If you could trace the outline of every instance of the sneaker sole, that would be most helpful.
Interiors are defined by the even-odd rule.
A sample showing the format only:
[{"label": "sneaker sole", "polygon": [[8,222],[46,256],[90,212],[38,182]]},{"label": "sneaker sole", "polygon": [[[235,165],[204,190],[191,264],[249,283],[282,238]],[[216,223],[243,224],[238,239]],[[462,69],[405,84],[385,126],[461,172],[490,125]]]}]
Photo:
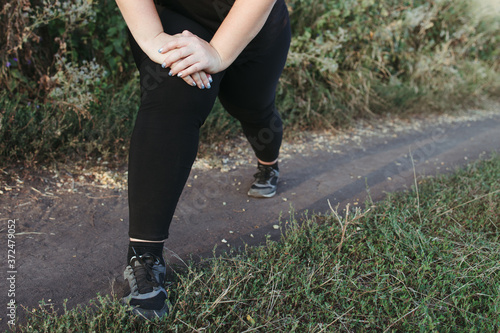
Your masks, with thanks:
[{"label": "sneaker sole", "polygon": [[128,306],[127,313],[131,315],[135,315],[139,318],[149,321],[162,318],[164,316],[169,314],[170,302],[165,302],[165,304],[163,308],[159,310],[147,310],[136,307],[135,308],[127,304],[126,306]]},{"label": "sneaker sole", "polygon": [[159,319],[163,317],[164,316],[168,315],[168,308],[169,308],[167,304],[165,304],[165,306],[160,310],[146,310],[138,308],[133,309],[132,312],[133,313],[146,320],[151,321],[155,319]]},{"label": "sneaker sole", "polygon": [[256,198],[270,198],[276,195],[276,191],[268,194],[252,193],[249,191],[247,194],[248,196]]}]

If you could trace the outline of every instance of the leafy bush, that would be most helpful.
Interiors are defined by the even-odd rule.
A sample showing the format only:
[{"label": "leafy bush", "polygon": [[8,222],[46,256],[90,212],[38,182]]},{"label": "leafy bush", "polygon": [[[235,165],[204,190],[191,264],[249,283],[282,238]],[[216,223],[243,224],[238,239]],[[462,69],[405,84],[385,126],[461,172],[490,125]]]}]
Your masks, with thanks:
[{"label": "leafy bush", "polygon": [[58,83],[55,76],[61,69],[61,59],[65,59],[69,62],[80,65],[85,61],[89,62],[93,61],[105,70],[115,82],[131,76],[133,69],[130,52],[126,51],[128,43],[126,25],[121,17],[115,2],[111,0],[98,0],[94,2],[86,0],[71,0],[63,1],[45,0],[19,1],[9,0],[0,12],[0,28],[7,33],[0,35],[0,59],[2,63],[0,74],[0,86],[13,94],[26,94],[30,98],[44,98]]},{"label": "leafy bush", "polygon": [[[288,0],[294,37],[278,91],[277,102],[289,131],[347,126],[355,119],[388,112],[403,114],[425,110],[439,111],[477,101],[482,97],[495,96],[500,92],[500,36],[500,14],[494,1],[464,0],[420,0],[406,1],[384,0]],[[0,87],[2,91],[0,121],[0,155],[17,159],[56,157],[54,146],[60,151],[111,156],[123,154],[133,123],[133,114],[138,104],[138,83],[127,39],[127,29],[114,0],[30,0],[20,1],[8,0],[0,12],[0,57]],[[238,131],[238,125],[218,104],[205,124],[202,135],[204,141],[218,141]],[[45,143],[35,145],[36,140],[23,139],[27,133],[31,133]],[[45,127],[48,123],[57,124],[57,129],[48,132]],[[110,115],[126,121],[109,124]],[[76,149],[75,143],[84,139],[95,141],[78,144]],[[33,105],[42,105],[40,109],[32,110]],[[105,126],[114,126],[110,132]]]},{"label": "leafy bush", "polygon": [[313,127],[339,126],[348,124],[350,119],[382,112],[411,110],[427,108],[431,102],[438,108],[437,101],[443,100],[447,108],[449,101],[460,102],[459,96],[471,95],[476,99],[481,93],[492,94],[499,91],[498,78],[500,39],[497,32],[500,27],[498,16],[488,16],[472,11],[470,1],[441,0],[437,1],[380,1],[368,0],[338,1],[296,0],[290,1],[294,37],[280,93],[280,103],[293,124],[308,124]]},{"label": "leafy bush", "polygon": [[128,50],[128,39],[126,27],[114,0],[99,0],[95,2],[84,0],[54,1],[45,0],[41,1],[8,1],[1,10],[0,28],[7,33],[0,36],[1,47],[0,58],[2,65],[0,71],[0,87],[3,92],[0,96],[0,139],[0,154],[13,160],[37,161],[47,158],[60,158],[68,153],[116,155],[124,151],[123,147],[133,125],[133,112],[138,102],[137,88],[130,85],[136,77],[131,54]]}]

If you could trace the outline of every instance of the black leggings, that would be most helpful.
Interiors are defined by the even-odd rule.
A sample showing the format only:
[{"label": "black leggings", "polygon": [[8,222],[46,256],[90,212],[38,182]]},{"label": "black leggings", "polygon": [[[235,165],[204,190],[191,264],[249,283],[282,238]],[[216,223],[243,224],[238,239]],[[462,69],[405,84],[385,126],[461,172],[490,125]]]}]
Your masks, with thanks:
[{"label": "black leggings", "polygon": [[[278,158],[283,132],[281,119],[275,107],[275,90],[286,60],[290,39],[290,29],[287,25],[271,45],[263,46],[259,54],[252,52],[250,59],[244,51],[230,67],[222,72],[212,75],[213,80],[211,89],[200,89],[189,85],[180,78],[168,76],[169,68],[162,69],[160,65],[152,62],[142,51],[131,37],[131,46],[135,61],[140,73],[141,95],[141,102],[130,144],[129,163],[129,237],[158,242],[167,238],[170,224],[178,201],[188,177],[198,149],[199,130],[212,108],[217,96],[227,111],[239,121],[257,157],[264,162],[271,162]],[[160,16],[166,33],[175,34],[187,30],[208,41],[212,38],[212,33],[194,21],[171,10],[164,10]]]}]

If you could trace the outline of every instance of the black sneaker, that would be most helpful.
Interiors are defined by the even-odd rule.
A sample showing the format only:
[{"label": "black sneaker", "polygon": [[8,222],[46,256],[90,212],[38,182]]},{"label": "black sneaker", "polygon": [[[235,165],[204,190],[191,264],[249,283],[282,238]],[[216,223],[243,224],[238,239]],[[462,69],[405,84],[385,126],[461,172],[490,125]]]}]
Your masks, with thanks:
[{"label": "black sneaker", "polygon": [[130,288],[130,294],[122,298],[121,302],[131,307],[130,311],[135,314],[145,319],[150,320],[161,317],[169,313],[169,306],[168,295],[164,287],[164,282],[166,271],[166,267],[161,263],[159,258],[150,253],[146,253],[142,255],[132,257],[129,264],[124,271],[124,279],[128,280]]},{"label": "black sneaker", "polygon": [[258,167],[258,172],[254,176],[255,180],[252,185],[247,194],[252,197],[263,198],[268,198],[273,197],[276,193],[279,174],[279,171],[270,166],[259,164]]}]

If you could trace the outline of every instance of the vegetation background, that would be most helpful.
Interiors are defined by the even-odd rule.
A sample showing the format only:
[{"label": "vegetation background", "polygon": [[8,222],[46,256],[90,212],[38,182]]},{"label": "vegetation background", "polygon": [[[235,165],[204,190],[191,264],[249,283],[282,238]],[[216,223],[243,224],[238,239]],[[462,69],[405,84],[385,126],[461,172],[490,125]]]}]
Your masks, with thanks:
[{"label": "vegetation background", "polygon": [[[500,319],[500,265],[498,197],[499,190],[500,158],[496,156],[445,178],[423,180],[412,192],[392,195],[379,204],[367,203],[367,211],[356,210],[342,218],[335,213],[282,222],[288,231],[283,241],[212,259],[197,266],[187,265],[170,287],[174,315],[159,323],[134,323],[116,300],[98,297],[98,302],[58,315],[41,306],[17,332],[110,331],[164,332],[169,331],[241,331],[326,332],[330,331],[389,332],[498,332]],[[290,133],[304,130],[347,127],[356,119],[390,115],[413,115],[424,112],[450,112],[500,95],[500,14],[497,0],[287,0],[291,14],[293,38],[288,61],[280,83],[277,102]],[[50,160],[92,157],[122,163],[126,159],[128,142],[139,102],[138,76],[128,48],[126,27],[113,0],[5,0],[0,7],[0,157],[4,163],[21,163],[31,166]],[[238,125],[217,105],[203,128],[203,142],[214,143],[238,134]]]},{"label": "vegetation background", "polygon": [[[338,128],[348,126],[356,119],[384,114],[406,115],[427,112],[449,111],[500,94],[500,14],[495,0],[414,0],[410,1],[382,0],[287,0],[291,15],[293,38],[288,61],[279,86],[277,101],[289,133],[310,129]],[[129,50],[126,26],[113,0],[7,0],[0,10],[0,155],[4,161],[34,165],[48,159],[100,157],[109,161],[122,161],[126,159],[128,143],[139,101],[138,75]],[[217,105],[203,128],[203,142],[218,142],[238,133],[238,124]]]}]

